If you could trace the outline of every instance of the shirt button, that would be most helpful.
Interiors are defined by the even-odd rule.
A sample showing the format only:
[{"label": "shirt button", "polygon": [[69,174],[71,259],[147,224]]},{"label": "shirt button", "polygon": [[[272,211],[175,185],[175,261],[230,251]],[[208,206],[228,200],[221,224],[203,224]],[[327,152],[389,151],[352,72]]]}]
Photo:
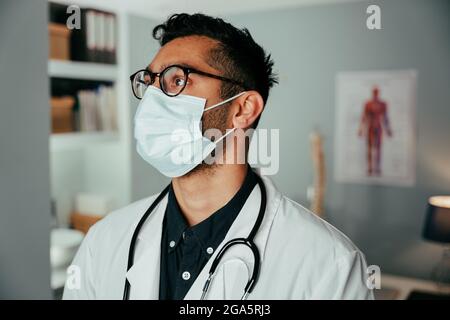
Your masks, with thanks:
[{"label": "shirt button", "polygon": [[207,251],[207,253],[211,255],[214,251],[215,250],[211,247],[208,247],[206,251]]},{"label": "shirt button", "polygon": [[192,232],[188,230],[186,232],[185,230],[182,234],[183,240],[187,241],[191,238]]},{"label": "shirt button", "polygon": [[170,241],[169,245],[172,249],[174,247],[176,243],[174,243],[176,242],[172,240],[173,241]]},{"label": "shirt button", "polygon": [[183,280],[189,280],[191,276],[189,272],[187,271],[186,271],[182,273],[182,276]]}]

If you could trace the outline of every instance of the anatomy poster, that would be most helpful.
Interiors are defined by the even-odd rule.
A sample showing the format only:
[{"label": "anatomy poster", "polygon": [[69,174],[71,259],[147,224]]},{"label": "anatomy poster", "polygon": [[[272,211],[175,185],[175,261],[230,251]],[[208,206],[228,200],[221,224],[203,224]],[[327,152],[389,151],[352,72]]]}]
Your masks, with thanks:
[{"label": "anatomy poster", "polygon": [[399,71],[341,72],[336,76],[336,116],[335,149],[335,181],[342,182],[361,183],[406,186],[412,186],[415,182],[415,118],[416,72],[411,70]]}]

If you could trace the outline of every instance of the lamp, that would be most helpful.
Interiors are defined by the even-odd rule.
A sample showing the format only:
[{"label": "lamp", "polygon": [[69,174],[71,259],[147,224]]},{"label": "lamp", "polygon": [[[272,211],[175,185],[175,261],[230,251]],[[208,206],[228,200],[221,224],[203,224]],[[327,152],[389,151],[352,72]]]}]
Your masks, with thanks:
[{"label": "lamp", "polygon": [[450,196],[434,196],[429,198],[428,203],[428,207],[426,219],[423,232],[423,237],[429,240],[442,243],[450,243]]},{"label": "lamp", "polygon": [[[428,203],[428,207],[423,232],[423,237],[428,240],[446,244],[450,244],[450,196],[434,196],[429,198]],[[441,261],[436,266],[433,270],[432,278],[441,285],[445,286],[450,284],[450,247],[447,247],[444,251]]]}]

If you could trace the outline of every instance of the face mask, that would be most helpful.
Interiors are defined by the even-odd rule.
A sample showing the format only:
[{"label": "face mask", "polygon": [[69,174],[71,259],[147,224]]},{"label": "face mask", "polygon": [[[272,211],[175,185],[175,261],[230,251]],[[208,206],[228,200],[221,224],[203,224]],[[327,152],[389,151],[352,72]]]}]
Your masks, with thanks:
[{"label": "face mask", "polygon": [[205,109],[206,99],[188,95],[179,95],[171,98],[154,86],[149,86],[146,91],[139,105],[134,119],[135,125],[134,137],[137,141],[137,152],[143,159],[167,177],[178,177],[184,175],[193,169],[211,154],[221,140],[234,131],[234,129],[228,131],[214,142],[203,136],[201,129],[201,119],[204,112],[220,106],[232,100],[245,93],[241,93]]}]

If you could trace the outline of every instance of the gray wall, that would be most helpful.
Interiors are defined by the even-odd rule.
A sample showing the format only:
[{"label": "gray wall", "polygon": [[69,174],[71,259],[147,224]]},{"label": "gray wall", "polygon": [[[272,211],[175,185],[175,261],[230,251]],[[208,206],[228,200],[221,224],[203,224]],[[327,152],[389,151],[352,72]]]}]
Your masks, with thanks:
[{"label": "gray wall", "polygon": [[[129,47],[133,48],[130,52],[129,58],[130,74],[138,70],[147,67],[159,49],[159,45],[152,37],[152,28],[161,22],[155,20],[144,18],[138,16],[130,15],[128,19],[129,21],[129,34],[132,35],[129,40]],[[170,180],[161,175],[159,172],[143,160],[136,152],[134,136],[132,132],[131,164],[132,184],[131,197],[133,201],[140,199],[156,193],[160,192],[164,186],[168,184]],[[133,120],[139,102],[130,90],[130,105],[131,115],[130,119]],[[132,129],[135,127],[132,124]]]},{"label": "gray wall", "polygon": [[49,113],[47,69],[47,2],[43,0],[24,1],[10,0],[2,0],[0,4],[0,41],[1,45],[0,56],[0,299],[46,299],[51,297],[49,256],[50,210],[48,145],[49,129]]},{"label": "gray wall", "polygon": [[[234,15],[225,18],[238,25],[248,27],[255,39],[273,54],[276,68],[280,75],[280,84],[273,90],[260,124],[260,128],[280,128],[281,148],[279,173],[273,178],[281,191],[306,206],[306,189],[312,182],[312,164],[310,158],[309,132],[317,126],[325,136],[325,146],[328,188],[326,198],[327,219],[349,236],[365,253],[369,263],[380,265],[383,272],[425,278],[429,278],[432,267],[440,257],[443,248],[420,239],[427,197],[433,194],[450,193],[450,91],[448,87],[450,82],[450,2],[443,0],[390,0],[313,6]],[[417,182],[415,188],[385,187],[336,183],[333,178],[335,108],[334,81],[336,72],[358,70],[385,70],[418,69],[417,112]],[[145,65],[150,61],[158,46],[151,38],[151,29],[157,22],[136,17],[131,20],[131,30],[141,30],[141,36],[132,38],[131,65],[133,70]],[[133,198],[137,199],[160,190],[165,180],[133,152]],[[365,28],[366,9],[369,4],[380,4],[383,30],[370,31]]]},{"label": "gray wall", "polygon": [[[285,10],[237,15],[231,17],[231,22],[249,28],[256,40],[272,53],[281,79],[279,86],[274,90],[259,127],[280,128],[281,143],[280,170],[274,180],[281,190],[297,201],[305,203],[307,185],[312,183],[312,168],[308,135],[311,129],[316,126],[324,133],[328,186],[326,200],[327,219],[344,232],[364,251],[370,264],[379,264],[383,272],[428,278],[434,263],[440,258],[441,247],[421,240],[421,230],[428,196],[435,194],[450,194],[450,186],[450,2],[446,0],[391,0],[308,7]],[[418,69],[417,110],[417,186],[410,188],[373,186],[335,183],[333,177],[335,109],[334,80],[337,72],[356,70],[388,70],[392,69]],[[365,28],[366,10],[369,3],[381,5],[382,30],[370,31]]]}]

